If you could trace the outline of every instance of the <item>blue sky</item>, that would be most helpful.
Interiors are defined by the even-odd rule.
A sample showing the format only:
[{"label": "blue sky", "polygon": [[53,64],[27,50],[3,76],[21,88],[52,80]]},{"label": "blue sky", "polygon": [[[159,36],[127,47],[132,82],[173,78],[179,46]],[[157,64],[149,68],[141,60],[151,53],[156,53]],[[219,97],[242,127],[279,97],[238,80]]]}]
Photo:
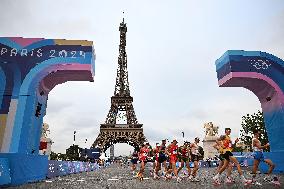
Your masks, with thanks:
[{"label": "blue sky", "polygon": [[[258,99],[252,92],[242,88],[218,88],[215,67],[215,61],[227,50],[259,50],[274,54],[280,58],[284,59],[284,0],[266,0],[215,0],[153,1],[149,0],[139,1],[124,0],[120,1],[68,0],[52,0],[48,1],[38,0],[15,1],[3,0],[0,3],[0,36],[6,36],[39,37],[55,39],[73,39],[94,41],[97,58],[95,82],[69,82],[55,87],[49,96],[47,114],[43,120],[50,125],[54,151],[61,152],[73,143],[73,130],[77,131],[77,143],[82,146],[90,146],[99,133],[99,124],[104,122],[110,107],[110,98],[113,94],[116,74],[119,39],[118,27],[123,17],[122,12],[125,11],[124,17],[128,27],[127,40],[128,69],[131,94],[134,98],[134,107],[139,122],[144,124],[145,135],[152,144],[165,138],[182,140],[181,132],[185,131],[185,138],[191,141],[197,136],[204,138],[203,123],[211,121],[220,127],[220,133],[227,127],[232,127],[232,138],[238,137],[242,116],[248,113],[253,113],[261,108]],[[128,154],[131,149],[128,145],[117,145],[115,154]],[[87,144],[83,144],[87,138]]]}]

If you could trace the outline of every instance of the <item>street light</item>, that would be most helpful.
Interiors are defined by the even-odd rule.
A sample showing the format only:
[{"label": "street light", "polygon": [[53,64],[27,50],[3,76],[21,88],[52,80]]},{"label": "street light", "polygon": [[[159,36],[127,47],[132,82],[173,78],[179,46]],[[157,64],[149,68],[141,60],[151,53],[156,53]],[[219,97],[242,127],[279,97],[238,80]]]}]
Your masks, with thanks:
[{"label": "street light", "polygon": [[182,130],[182,135],[183,141],[184,143],[184,132]]},{"label": "street light", "polygon": [[75,137],[76,131],[74,131],[74,138],[73,145],[75,145]]}]

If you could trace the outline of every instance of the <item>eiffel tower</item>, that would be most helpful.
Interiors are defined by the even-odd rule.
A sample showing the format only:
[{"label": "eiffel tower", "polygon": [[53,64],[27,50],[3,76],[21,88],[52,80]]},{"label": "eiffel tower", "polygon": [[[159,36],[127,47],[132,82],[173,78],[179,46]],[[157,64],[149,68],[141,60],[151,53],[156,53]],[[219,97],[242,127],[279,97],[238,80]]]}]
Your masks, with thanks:
[{"label": "eiffel tower", "polygon": [[120,143],[127,143],[135,148],[136,151],[143,143],[147,141],[143,133],[143,124],[139,124],[132,104],[133,98],[130,94],[129,84],[128,79],[127,62],[126,45],[126,37],[127,27],[125,22],[124,24],[124,17],[123,20],[120,24],[119,28],[120,34],[120,40],[118,61],[118,65],[116,81],[115,89],[114,94],[111,98],[111,106],[105,122],[105,123],[100,125],[100,132],[98,136],[94,142],[92,148],[99,147],[104,153],[110,146],[113,154],[113,144]]}]

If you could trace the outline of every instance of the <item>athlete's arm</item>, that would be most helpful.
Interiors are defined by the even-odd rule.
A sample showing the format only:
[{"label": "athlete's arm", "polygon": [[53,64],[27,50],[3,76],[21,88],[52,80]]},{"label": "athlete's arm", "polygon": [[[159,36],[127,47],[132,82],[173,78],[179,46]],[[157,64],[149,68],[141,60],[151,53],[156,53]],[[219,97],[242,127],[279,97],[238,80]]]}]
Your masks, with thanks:
[{"label": "athlete's arm", "polygon": [[261,145],[260,141],[257,139],[253,139],[252,143],[254,144],[252,145],[260,149],[264,149],[268,147],[269,145],[269,143],[265,144],[267,145],[261,146]]},{"label": "athlete's arm", "polygon": [[165,152],[166,154],[170,156],[170,154],[169,149],[170,145],[166,147]]}]

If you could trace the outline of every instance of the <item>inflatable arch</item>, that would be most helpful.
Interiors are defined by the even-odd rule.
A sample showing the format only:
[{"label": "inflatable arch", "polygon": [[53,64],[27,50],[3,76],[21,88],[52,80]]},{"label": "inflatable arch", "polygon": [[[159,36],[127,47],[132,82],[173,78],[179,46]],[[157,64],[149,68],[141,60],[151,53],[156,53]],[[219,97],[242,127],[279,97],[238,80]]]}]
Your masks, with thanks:
[{"label": "inflatable arch", "polygon": [[[51,90],[57,85],[69,81],[93,81],[95,69],[95,54],[92,42],[80,40],[69,40],[34,38],[20,38],[11,37],[7,38],[0,38],[0,153],[0,157],[8,158],[13,168],[10,167],[13,172],[18,172],[13,164],[17,164],[14,157],[24,156],[23,159],[30,161],[32,156],[33,161],[38,156],[38,161],[43,161],[44,157],[38,155],[41,129],[46,110],[48,95]],[[38,174],[30,173],[30,175],[39,175],[45,171],[43,169],[39,170],[33,162],[29,163],[30,170],[36,170]],[[12,175],[12,183],[22,182],[17,176]],[[33,180],[26,175],[26,179]]]},{"label": "inflatable arch", "polygon": [[[264,119],[270,145],[272,159],[275,158],[281,158],[284,154],[284,138],[282,132],[284,128],[284,61],[273,55],[264,52],[256,51],[250,51],[232,50],[226,52],[223,56],[216,61],[216,68],[219,87],[243,87],[253,92],[258,98],[261,104],[262,110],[264,114]],[[282,160],[278,162],[284,168],[284,161]]]}]

